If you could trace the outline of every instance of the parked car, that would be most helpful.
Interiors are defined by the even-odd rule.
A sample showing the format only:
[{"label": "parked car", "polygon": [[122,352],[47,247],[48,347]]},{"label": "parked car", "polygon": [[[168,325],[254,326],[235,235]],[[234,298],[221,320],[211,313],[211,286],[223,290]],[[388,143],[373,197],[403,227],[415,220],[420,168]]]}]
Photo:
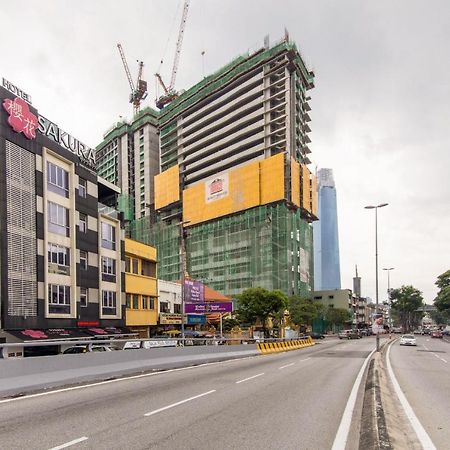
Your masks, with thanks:
[{"label": "parked car", "polygon": [[352,331],[350,330],[341,330],[338,335],[339,339],[349,339],[349,337],[348,337],[350,332]]},{"label": "parked car", "polygon": [[434,330],[433,332],[432,330],[431,337],[434,338],[443,338],[443,334],[442,332],[438,330]]},{"label": "parked car", "polygon": [[400,345],[407,345],[416,346],[416,339],[413,334],[412,336],[411,334],[409,335],[402,335],[400,339]]},{"label": "parked car", "polygon": [[94,352],[108,352],[114,350],[110,347],[105,345],[94,345],[91,344],[87,345],[82,345],[70,347],[63,351],[63,354],[76,354]]}]

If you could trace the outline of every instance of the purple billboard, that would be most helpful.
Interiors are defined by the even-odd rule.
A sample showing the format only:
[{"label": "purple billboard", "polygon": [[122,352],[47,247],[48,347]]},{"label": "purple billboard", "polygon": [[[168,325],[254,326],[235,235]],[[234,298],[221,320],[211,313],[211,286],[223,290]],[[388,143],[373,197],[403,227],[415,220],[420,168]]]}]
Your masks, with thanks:
[{"label": "purple billboard", "polygon": [[184,298],[186,303],[204,303],[204,286],[201,282],[193,280],[185,280],[184,287]]},{"label": "purple billboard", "polygon": [[221,302],[217,303],[211,302],[206,303],[185,303],[185,313],[195,313],[199,314],[212,313],[219,313],[232,312],[232,302]]}]

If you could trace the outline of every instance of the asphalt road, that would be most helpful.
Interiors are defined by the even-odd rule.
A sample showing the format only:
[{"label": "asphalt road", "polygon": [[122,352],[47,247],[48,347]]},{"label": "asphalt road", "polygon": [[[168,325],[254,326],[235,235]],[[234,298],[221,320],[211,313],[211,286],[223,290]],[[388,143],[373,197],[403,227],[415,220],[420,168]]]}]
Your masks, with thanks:
[{"label": "asphalt road", "polygon": [[70,448],[79,449],[241,449],[294,449],[325,450],[331,448],[356,377],[367,356],[374,347],[374,338],[365,338],[360,340],[344,341],[333,339],[310,348],[278,354],[255,357],[142,376],[73,389],[47,395],[0,402],[0,446],[1,450]]},{"label": "asphalt road", "polygon": [[433,442],[437,449],[450,449],[450,343],[439,339],[426,336],[416,336],[417,347],[400,346],[398,341],[392,346],[390,358],[394,373],[400,386],[415,414]]}]

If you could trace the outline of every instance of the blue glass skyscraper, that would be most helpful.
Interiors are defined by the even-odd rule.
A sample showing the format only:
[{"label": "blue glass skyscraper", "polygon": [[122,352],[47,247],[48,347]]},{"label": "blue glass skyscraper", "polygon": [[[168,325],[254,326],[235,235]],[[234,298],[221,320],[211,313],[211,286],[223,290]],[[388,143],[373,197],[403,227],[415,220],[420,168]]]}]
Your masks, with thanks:
[{"label": "blue glass skyscraper", "polygon": [[319,221],[315,222],[313,226],[314,238],[314,290],[329,290],[341,288],[340,273],[339,238],[338,231],[337,208],[336,192],[332,169],[325,168],[319,170],[317,174],[318,184],[318,213]]}]

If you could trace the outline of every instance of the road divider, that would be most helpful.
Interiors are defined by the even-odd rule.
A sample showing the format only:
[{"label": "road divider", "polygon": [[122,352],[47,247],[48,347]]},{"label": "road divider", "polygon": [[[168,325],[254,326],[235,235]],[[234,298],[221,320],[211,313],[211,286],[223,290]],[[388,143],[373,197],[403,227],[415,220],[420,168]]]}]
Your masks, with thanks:
[{"label": "road divider", "polygon": [[268,354],[275,353],[284,352],[292,350],[297,350],[302,348],[309,347],[315,345],[315,344],[311,337],[309,336],[306,338],[281,342],[266,342],[258,343],[257,346],[258,351],[262,354]]}]

